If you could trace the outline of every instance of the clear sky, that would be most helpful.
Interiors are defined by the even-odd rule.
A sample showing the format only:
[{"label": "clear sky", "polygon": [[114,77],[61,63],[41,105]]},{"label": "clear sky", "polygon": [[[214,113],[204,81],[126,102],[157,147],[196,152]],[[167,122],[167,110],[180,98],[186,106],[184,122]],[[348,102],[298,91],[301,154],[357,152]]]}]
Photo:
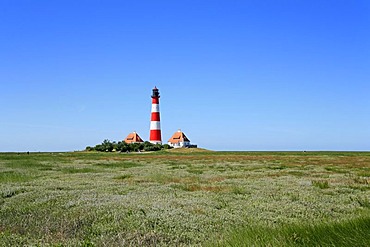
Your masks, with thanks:
[{"label": "clear sky", "polygon": [[201,147],[216,150],[370,150],[370,1],[366,0],[301,0],[222,0],[145,1],[81,0],[0,0],[0,151],[65,151],[80,150],[100,143],[105,139],[119,141],[135,130],[147,141],[149,137],[151,102],[151,89],[156,85],[160,91],[162,138],[166,142],[177,129],[182,129],[192,142]]}]

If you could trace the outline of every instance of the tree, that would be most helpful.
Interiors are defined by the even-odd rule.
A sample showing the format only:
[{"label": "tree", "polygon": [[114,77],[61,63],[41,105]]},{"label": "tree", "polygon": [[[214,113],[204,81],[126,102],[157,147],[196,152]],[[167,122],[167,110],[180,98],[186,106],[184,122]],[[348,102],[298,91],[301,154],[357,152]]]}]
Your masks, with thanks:
[{"label": "tree", "polygon": [[104,149],[103,151],[112,152],[114,148],[114,146],[112,142],[111,142],[107,139],[105,139],[101,145],[102,145]]},{"label": "tree", "polygon": [[124,142],[118,142],[117,145],[116,151],[125,152],[130,151],[130,149],[129,144],[128,144]]},{"label": "tree", "polygon": [[153,151],[153,146],[155,145],[147,141],[143,143],[143,150],[146,151]]},{"label": "tree", "polygon": [[105,151],[105,147],[103,145],[99,144],[95,146],[94,149],[96,151],[100,151],[101,152]]},{"label": "tree", "polygon": [[144,145],[141,143],[132,143],[129,145],[131,150],[129,151],[134,151],[134,152],[143,150]]}]

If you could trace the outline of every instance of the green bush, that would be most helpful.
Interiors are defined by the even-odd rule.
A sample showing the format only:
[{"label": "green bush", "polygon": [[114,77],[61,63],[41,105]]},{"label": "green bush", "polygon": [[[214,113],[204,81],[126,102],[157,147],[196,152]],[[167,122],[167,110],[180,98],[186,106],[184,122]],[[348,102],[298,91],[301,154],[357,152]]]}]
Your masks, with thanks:
[{"label": "green bush", "polygon": [[172,147],[167,144],[162,145],[160,144],[154,144],[147,141],[143,143],[134,143],[128,144],[123,141],[118,142],[112,141],[106,139],[100,144],[98,144],[94,147],[87,146],[85,150],[88,151],[109,152],[115,151],[120,152],[128,152],[149,151],[158,151],[164,149],[171,149]]}]

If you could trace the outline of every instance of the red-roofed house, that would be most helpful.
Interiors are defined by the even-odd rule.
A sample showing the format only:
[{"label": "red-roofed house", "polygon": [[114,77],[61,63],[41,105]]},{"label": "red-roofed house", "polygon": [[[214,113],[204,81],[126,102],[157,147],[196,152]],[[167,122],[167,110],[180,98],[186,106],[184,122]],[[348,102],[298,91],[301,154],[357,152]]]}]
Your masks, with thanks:
[{"label": "red-roofed house", "polygon": [[188,147],[190,147],[191,146],[190,141],[186,136],[181,130],[178,130],[178,131],[174,133],[172,137],[168,140],[168,145],[169,145],[175,148]]},{"label": "red-roofed house", "polygon": [[128,144],[133,143],[140,143],[144,142],[142,138],[134,131],[135,132],[130,133],[124,140],[124,142]]}]

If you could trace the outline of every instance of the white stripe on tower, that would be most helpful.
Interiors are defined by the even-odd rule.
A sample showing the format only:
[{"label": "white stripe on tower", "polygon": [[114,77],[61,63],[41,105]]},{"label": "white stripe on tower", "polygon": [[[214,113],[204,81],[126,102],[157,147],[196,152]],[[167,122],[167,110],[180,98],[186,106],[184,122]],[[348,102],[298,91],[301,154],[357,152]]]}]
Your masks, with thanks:
[{"label": "white stripe on tower", "polygon": [[151,121],[150,126],[150,130],[161,130],[160,125],[160,121]]},{"label": "white stripe on tower", "polygon": [[151,110],[152,114],[154,112],[159,112],[159,104],[152,104],[152,112]]},{"label": "white stripe on tower", "polygon": [[161,138],[160,118],[159,103],[159,98],[160,98],[159,94],[159,90],[155,87],[153,90],[152,99],[152,108],[151,115],[150,132],[150,136],[149,141],[152,143],[156,144],[160,144],[162,143]]}]

